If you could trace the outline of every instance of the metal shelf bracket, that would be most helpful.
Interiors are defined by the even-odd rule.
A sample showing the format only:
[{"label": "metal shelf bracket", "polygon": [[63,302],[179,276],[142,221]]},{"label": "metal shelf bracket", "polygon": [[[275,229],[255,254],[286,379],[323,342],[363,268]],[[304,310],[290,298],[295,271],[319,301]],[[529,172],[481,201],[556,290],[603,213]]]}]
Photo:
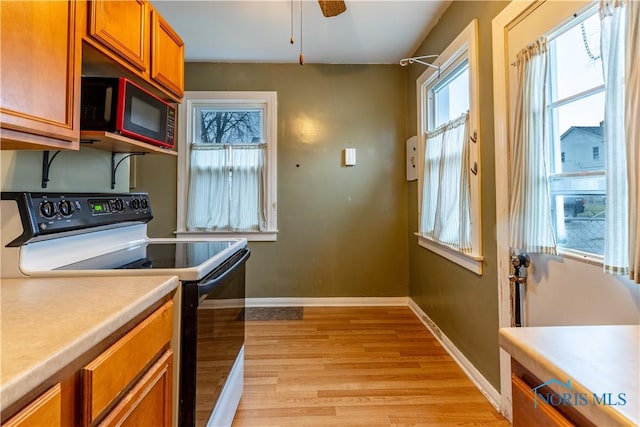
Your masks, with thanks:
[{"label": "metal shelf bracket", "polygon": [[46,150],[48,151],[43,151],[42,174],[41,188],[47,188],[49,180],[49,176],[50,170],[51,165],[56,156],[60,153],[60,150],[56,151],[51,158],[49,157],[50,151]]},{"label": "metal shelf bracket", "polygon": [[[124,153],[116,152],[111,152],[111,189],[115,189],[116,181],[116,173],[118,168],[123,161],[128,158],[132,156],[144,155],[147,153],[141,152]],[[126,154],[116,164],[115,158],[116,154]]]}]

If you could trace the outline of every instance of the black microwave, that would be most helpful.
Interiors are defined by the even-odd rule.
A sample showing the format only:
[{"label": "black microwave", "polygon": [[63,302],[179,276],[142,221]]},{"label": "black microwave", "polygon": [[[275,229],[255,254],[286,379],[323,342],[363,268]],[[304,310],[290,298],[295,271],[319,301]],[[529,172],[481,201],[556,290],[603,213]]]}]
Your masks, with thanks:
[{"label": "black microwave", "polygon": [[175,141],[176,108],[171,104],[159,98],[126,78],[96,77],[83,77],[81,88],[81,115],[80,124],[81,130],[100,130],[114,132],[140,141],[167,148],[173,148]]}]

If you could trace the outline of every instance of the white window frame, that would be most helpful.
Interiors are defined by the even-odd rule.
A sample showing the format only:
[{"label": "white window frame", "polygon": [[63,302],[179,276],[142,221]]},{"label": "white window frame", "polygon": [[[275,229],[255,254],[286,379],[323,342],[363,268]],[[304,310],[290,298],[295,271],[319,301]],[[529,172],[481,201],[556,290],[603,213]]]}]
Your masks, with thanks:
[{"label": "white window frame", "polygon": [[[218,238],[222,237],[237,238],[245,238],[250,241],[276,241],[278,232],[277,225],[277,91],[185,91],[183,102],[179,107],[178,139],[177,227],[176,236],[184,238]],[[190,149],[189,145],[195,128],[192,122],[192,112],[194,108],[204,106],[237,108],[250,107],[255,108],[256,105],[264,106],[264,136],[267,147],[265,204],[267,220],[267,229],[263,231],[249,232],[214,231],[208,232],[186,231],[186,216],[190,163]]]},{"label": "white window frame", "polygon": [[448,73],[455,71],[458,65],[467,59],[469,66],[469,125],[470,135],[475,138],[475,143],[471,143],[470,163],[475,166],[476,174],[471,174],[470,203],[472,252],[464,253],[456,249],[440,243],[424,235],[421,229],[415,233],[419,245],[481,276],[483,270],[480,185],[481,181],[479,111],[479,88],[477,34],[478,22],[475,18],[438,57],[432,64],[439,66],[439,70],[430,67],[416,80],[417,100],[417,134],[419,138],[418,152],[418,223],[420,228],[422,223],[421,216],[425,145],[426,139],[425,135],[428,130],[429,104],[428,91],[439,81],[447,77]]},{"label": "white window frame", "polygon": [[[547,147],[554,157],[557,151],[561,153],[560,144],[560,137],[554,135],[555,129],[555,119],[553,109],[557,104],[566,105],[597,93],[604,92],[604,84],[591,87],[557,100],[552,101],[551,96],[554,85],[553,79],[557,68],[554,55],[550,48],[550,60],[548,80],[549,84],[549,99],[546,107],[548,116],[549,128],[548,139],[549,143]],[[549,44],[556,39],[598,13],[598,7],[596,3],[592,2],[577,11],[577,17],[568,17],[556,27],[544,33]],[[597,265],[603,265],[604,255],[557,244],[557,255]],[[557,172],[552,164],[550,179],[557,177],[564,179],[577,179],[588,176],[607,176],[603,166],[603,170],[583,172]],[[553,227],[557,239],[562,232],[560,228],[564,228],[563,215],[557,215],[553,220]],[[556,162],[556,167],[561,166]],[[606,198],[606,189],[604,194]]]}]

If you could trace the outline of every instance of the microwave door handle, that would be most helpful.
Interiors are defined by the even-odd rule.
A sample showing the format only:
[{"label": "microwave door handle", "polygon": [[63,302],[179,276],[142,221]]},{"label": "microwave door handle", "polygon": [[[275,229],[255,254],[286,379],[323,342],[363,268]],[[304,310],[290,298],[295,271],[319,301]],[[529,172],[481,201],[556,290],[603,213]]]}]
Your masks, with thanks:
[{"label": "microwave door handle", "polygon": [[216,275],[199,283],[198,284],[198,296],[201,297],[209,293],[227,279],[231,275],[232,275],[237,268],[247,261],[250,255],[251,249],[245,248],[240,251],[243,254],[234,263],[231,267],[226,269],[223,272],[222,270],[220,275]]}]

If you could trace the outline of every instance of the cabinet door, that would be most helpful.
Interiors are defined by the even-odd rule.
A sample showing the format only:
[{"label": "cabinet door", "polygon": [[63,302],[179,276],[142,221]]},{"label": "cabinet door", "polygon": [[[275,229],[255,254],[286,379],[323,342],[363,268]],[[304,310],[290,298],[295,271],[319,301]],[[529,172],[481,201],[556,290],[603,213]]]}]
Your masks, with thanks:
[{"label": "cabinet door", "polygon": [[76,1],[2,1],[0,33],[2,44],[0,56],[1,67],[0,114],[2,145],[4,149],[57,147],[62,148],[79,149],[79,109],[81,53],[80,36],[76,34]]},{"label": "cabinet door", "polygon": [[98,41],[119,56],[127,61],[141,72],[148,72],[149,56],[149,7],[147,2],[142,0],[128,1],[95,0],[90,2],[89,23],[88,35]]},{"label": "cabinet door", "polygon": [[530,387],[521,379],[517,375],[512,375],[512,394],[513,416],[513,427],[570,427],[574,425],[559,412],[551,406],[547,404],[534,405],[534,393]]},{"label": "cabinet door", "polygon": [[153,313],[99,356],[82,369],[82,379],[83,425],[93,424],[121,393],[129,387],[133,382],[156,357],[171,339],[173,323],[173,303],[170,301]]},{"label": "cabinet door", "polygon": [[167,23],[156,10],[152,10],[152,22],[151,77],[157,82],[165,87],[179,97],[183,97],[184,87],[184,43],[178,35]]},{"label": "cabinet door", "polygon": [[173,360],[171,350],[167,350],[162,356],[136,384],[133,388],[116,406],[98,426],[147,426],[170,427],[172,422],[172,370]]},{"label": "cabinet door", "polygon": [[58,427],[62,426],[62,410],[61,385],[57,384],[51,388],[40,396],[34,401],[2,425],[2,427],[29,427],[37,426]]}]

